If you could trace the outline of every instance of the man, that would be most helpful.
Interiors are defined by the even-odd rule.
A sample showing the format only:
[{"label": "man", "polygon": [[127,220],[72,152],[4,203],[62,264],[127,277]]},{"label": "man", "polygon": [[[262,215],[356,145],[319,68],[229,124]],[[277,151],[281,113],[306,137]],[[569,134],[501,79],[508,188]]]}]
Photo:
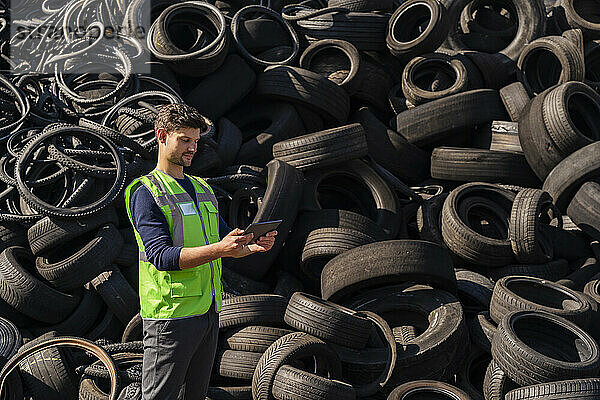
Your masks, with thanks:
[{"label": "man", "polygon": [[230,230],[218,213],[218,204],[213,191],[204,180],[183,174],[183,167],[190,166],[201,136],[207,127],[202,116],[192,107],[182,104],[171,104],[162,107],[155,121],[155,132],[159,146],[157,166],[150,174],[136,179],[126,188],[125,197],[127,210],[139,248],[139,285],[144,347],[142,382],[142,396],[143,400],[205,399],[217,344],[218,326],[218,313],[221,309],[221,257],[242,257],[258,252],[265,252],[272,248],[277,231],[269,232],[251,245],[252,234],[246,235],[239,229]]}]

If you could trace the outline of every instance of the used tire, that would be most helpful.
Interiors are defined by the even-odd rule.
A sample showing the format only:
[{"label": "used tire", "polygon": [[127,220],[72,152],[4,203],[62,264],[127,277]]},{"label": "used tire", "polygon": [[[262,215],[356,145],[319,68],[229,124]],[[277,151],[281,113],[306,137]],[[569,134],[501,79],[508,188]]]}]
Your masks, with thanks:
[{"label": "used tire", "polygon": [[459,58],[453,57],[440,53],[433,53],[413,58],[406,66],[403,72],[402,79],[402,88],[406,99],[414,106],[466,91],[470,88],[470,84],[467,69],[463,63]]},{"label": "used tire", "polygon": [[[498,52],[515,62],[524,46],[538,37],[543,36],[546,28],[546,11],[541,2],[524,2],[512,0],[509,3],[512,9],[511,14],[516,12],[518,23],[517,31],[513,39],[505,48]],[[447,7],[448,15],[448,23],[450,27],[457,27],[462,12],[470,2],[469,0],[441,0],[442,4]],[[457,51],[468,50],[468,46],[461,40],[461,32],[457,29],[450,29],[449,34],[443,46]]]},{"label": "used tire", "polygon": [[438,179],[466,182],[478,181],[483,182],[513,184],[528,187],[540,187],[540,181],[530,167],[525,157],[521,154],[511,152],[449,147],[439,147],[433,150],[431,158],[431,177]]},{"label": "used tire", "polygon": [[223,339],[222,347],[226,349],[249,352],[264,353],[269,346],[281,337],[292,332],[293,331],[287,329],[264,326],[252,326],[252,325],[240,329],[228,330]]},{"label": "used tire", "polygon": [[298,330],[303,331],[328,342],[352,348],[360,349],[365,347],[371,331],[371,323],[368,319],[355,315],[354,311],[311,295],[300,293],[296,293],[290,298],[284,318],[287,324]]},{"label": "used tire", "polygon": [[[515,194],[509,191],[493,185],[478,183],[470,183],[461,186],[452,191],[444,203],[442,211],[442,233],[444,241],[450,250],[463,259],[476,265],[499,266],[510,264],[514,257],[509,238],[509,225],[510,211]],[[470,214],[474,218],[486,219],[490,224],[486,227],[477,225],[475,221],[469,218]],[[479,209],[477,213],[473,211]]]},{"label": "used tire", "polygon": [[400,229],[400,206],[396,194],[379,174],[362,160],[355,159],[329,167],[321,168],[306,172],[303,193],[302,207],[309,210],[322,209],[347,209],[365,216],[369,218],[382,228],[389,237],[394,238]]},{"label": "used tire", "polygon": [[360,124],[352,124],[344,126],[301,136],[281,142],[277,143],[273,146],[273,154],[274,158],[281,160],[301,170],[322,167],[365,156],[368,152],[367,144],[364,130]]},{"label": "used tire", "polygon": [[366,292],[350,301],[349,306],[359,311],[366,310],[376,313],[386,320],[390,327],[397,327],[410,321],[416,325],[419,335],[406,343],[396,342],[402,349],[398,354],[390,384],[415,380],[425,377],[433,379],[438,379],[444,376],[452,375],[457,365],[455,356],[462,351],[458,348],[459,344],[466,340],[467,330],[461,305],[457,298],[446,291],[419,285],[405,287],[391,286]]},{"label": "used tire", "polygon": [[299,360],[305,358],[309,358],[314,361],[316,370],[321,371],[329,376],[330,379],[339,379],[341,376],[341,363],[336,353],[323,341],[305,333],[301,332],[295,332],[284,336],[271,345],[261,357],[256,368],[252,381],[252,398],[259,400],[274,400],[272,389],[277,372],[283,365],[293,363],[294,360]]},{"label": "used tire", "polygon": [[406,383],[394,389],[387,398],[389,400],[401,400],[410,397],[412,393],[419,392],[418,396],[431,396],[431,398],[444,399],[467,400],[471,400],[471,397],[461,390],[447,383],[437,381],[421,380]]},{"label": "used tire", "polygon": [[77,296],[62,293],[53,289],[37,279],[27,271],[27,265],[34,265],[34,260],[27,249],[20,247],[9,247],[0,254],[0,297],[19,312],[39,321],[51,324],[56,324],[68,317],[80,301]]},{"label": "used tire", "polygon": [[251,380],[257,364],[262,355],[261,353],[231,350],[227,350],[218,353],[215,358],[215,368],[220,376],[223,377],[246,380]]},{"label": "used tire", "polygon": [[278,369],[273,382],[273,397],[277,400],[316,400],[327,399],[354,400],[356,397],[356,393],[352,385],[336,380],[328,379],[315,374],[298,369],[288,365],[284,365]]},{"label": "used tire", "polygon": [[367,107],[362,107],[353,115],[352,120],[361,124],[364,129],[370,157],[397,177],[410,183],[416,183],[421,182],[429,177],[429,168],[430,158],[428,154],[416,146],[409,143],[405,138],[389,128],[377,118],[372,109]]},{"label": "used tire", "polygon": [[537,311],[517,311],[508,314],[503,318],[494,337],[492,345],[492,356],[502,370],[513,380],[521,386],[531,385],[541,382],[550,382],[559,380],[592,377],[597,375],[600,362],[597,343],[588,334],[571,322],[553,314]]},{"label": "used tire", "polygon": [[256,88],[256,94],[262,96],[300,104],[307,107],[316,112],[328,121],[337,124],[342,124],[347,120],[350,109],[350,103],[348,95],[343,89],[333,82],[318,74],[301,68],[288,66],[276,66],[267,70],[259,75]]},{"label": "used tire", "polygon": [[566,212],[571,218],[583,231],[596,240],[600,240],[600,185],[595,182],[586,182],[574,196]]},{"label": "used tire", "polygon": [[[432,147],[442,145],[454,136],[467,135],[469,130],[477,125],[495,120],[502,120],[506,117],[504,107],[496,90],[480,89],[456,94],[418,106],[398,114],[395,119],[395,125],[396,131],[411,143],[421,147]],[[436,118],[432,119],[433,114]]]},{"label": "used tire", "polygon": [[512,390],[505,395],[505,400],[530,400],[542,398],[546,400],[576,399],[586,400],[600,397],[600,379],[596,378],[589,378],[587,379],[579,379],[551,382],[528,386]]},{"label": "used tire", "polygon": [[519,79],[523,84],[527,91],[532,95],[536,95],[556,84],[561,84],[571,81],[583,81],[584,77],[584,66],[582,57],[580,57],[579,49],[568,39],[558,36],[550,36],[541,38],[535,40],[523,48],[517,63]]},{"label": "used tire", "polygon": [[116,259],[123,245],[123,239],[114,225],[109,224],[99,228],[95,236],[89,241],[85,238],[78,242],[71,242],[51,252],[47,252],[45,256],[36,258],[35,266],[38,273],[54,287],[59,290],[68,292],[79,288],[99,274]]},{"label": "used tire", "polygon": [[552,208],[553,214],[557,211],[553,204],[552,197],[546,192],[536,189],[524,189],[517,194],[512,205],[510,223],[509,236],[512,248],[516,258],[520,263],[527,264],[542,264],[551,261],[554,255],[551,238],[547,235],[543,229],[541,224],[550,222],[550,218],[547,211]]},{"label": "used tire", "polygon": [[94,288],[104,300],[108,307],[123,324],[128,324],[131,319],[139,312],[140,306],[138,295],[134,289],[130,285],[121,272],[117,267],[113,266],[108,268],[90,281]]},{"label": "used tire", "polygon": [[451,260],[447,250],[438,245],[430,242],[411,240],[395,240],[369,244],[353,249],[341,254],[330,261],[323,270],[321,281],[321,288],[322,296],[325,300],[336,301],[349,297],[354,293],[365,288],[411,281],[419,282],[452,292],[456,292],[456,279]]},{"label": "used tire", "polygon": [[336,256],[346,251],[359,246],[375,242],[377,240],[359,231],[342,228],[322,228],[312,231],[307,238],[302,253],[300,266],[306,276],[316,282],[320,282],[321,272],[327,262]]},{"label": "used tire", "polygon": [[589,300],[578,292],[560,285],[537,278],[522,276],[508,276],[500,279],[495,285],[490,306],[490,316],[498,325],[506,315],[513,311],[523,310],[542,311],[562,317],[575,323],[585,329],[591,321],[592,311]]},{"label": "used tire", "polygon": [[288,300],[282,296],[264,294],[266,295],[256,295],[238,296],[223,300],[222,309],[219,320],[219,329],[238,327],[248,325],[258,325],[263,324],[268,326],[281,327],[285,327],[284,316]]},{"label": "used tire", "polygon": [[581,185],[587,181],[593,180],[600,175],[600,161],[597,156],[600,151],[600,142],[595,142],[575,152],[567,157],[562,161],[549,173],[544,182],[543,190],[548,192],[552,197],[559,210],[564,213]]},{"label": "used tire", "polygon": [[[391,17],[388,26],[386,41],[388,47],[391,53],[396,56],[407,61],[418,55],[433,52],[440,46],[445,39],[448,33],[449,27],[446,14],[446,8],[440,4],[437,0],[409,0],[401,4]],[[428,22],[426,29],[422,29],[421,25],[424,18],[427,18]]]},{"label": "used tire", "polygon": [[521,113],[526,106],[530,99],[529,95],[521,82],[514,82],[507,86],[506,86],[499,90],[500,96],[511,119],[511,121],[518,122]]}]

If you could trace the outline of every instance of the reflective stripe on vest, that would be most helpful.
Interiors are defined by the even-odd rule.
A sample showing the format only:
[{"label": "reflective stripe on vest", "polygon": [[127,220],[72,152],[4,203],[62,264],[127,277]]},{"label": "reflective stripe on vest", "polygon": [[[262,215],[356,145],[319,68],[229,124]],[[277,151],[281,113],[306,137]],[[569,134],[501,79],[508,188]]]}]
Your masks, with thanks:
[{"label": "reflective stripe on vest", "polygon": [[[214,300],[218,312],[221,308],[222,297],[221,272],[221,263],[220,259],[189,269],[174,271],[159,271],[148,260],[141,239],[134,225],[134,231],[139,248],[140,292],[141,314],[142,318],[179,318],[206,313]],[[148,175],[135,179],[127,188],[125,192],[127,212],[131,221],[130,197],[140,184],[147,187],[167,220],[174,246],[194,247],[212,243],[219,241],[218,226],[218,202],[211,188],[200,178],[188,176],[193,184],[196,194],[197,205],[176,180],[160,171],[155,169]]]}]

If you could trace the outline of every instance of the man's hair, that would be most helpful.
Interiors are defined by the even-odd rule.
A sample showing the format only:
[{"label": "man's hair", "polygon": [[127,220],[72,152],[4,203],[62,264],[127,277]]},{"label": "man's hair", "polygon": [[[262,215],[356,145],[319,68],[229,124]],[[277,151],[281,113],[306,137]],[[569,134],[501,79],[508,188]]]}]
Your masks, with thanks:
[{"label": "man's hair", "polygon": [[163,128],[169,133],[181,128],[198,128],[204,131],[207,129],[207,125],[203,116],[194,108],[188,105],[180,103],[175,104],[169,104],[161,106],[154,123],[154,131],[157,132],[159,128]]}]

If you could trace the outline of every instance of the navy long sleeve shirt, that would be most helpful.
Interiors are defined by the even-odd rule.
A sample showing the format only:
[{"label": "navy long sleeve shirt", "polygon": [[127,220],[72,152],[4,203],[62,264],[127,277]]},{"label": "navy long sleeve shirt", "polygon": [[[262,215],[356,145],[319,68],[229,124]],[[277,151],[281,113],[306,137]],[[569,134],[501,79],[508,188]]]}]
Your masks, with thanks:
[{"label": "navy long sleeve shirt", "polygon": [[[179,263],[179,259],[182,247],[173,245],[167,221],[163,213],[157,204],[148,188],[141,184],[132,195],[130,200],[131,212],[136,229],[140,236],[149,262],[153,264],[158,270],[167,271],[180,270]],[[194,201],[197,201],[195,191],[193,184],[187,176],[182,179],[175,179],[186,191]],[[231,230],[219,214],[219,233],[221,239],[228,234]]]}]

